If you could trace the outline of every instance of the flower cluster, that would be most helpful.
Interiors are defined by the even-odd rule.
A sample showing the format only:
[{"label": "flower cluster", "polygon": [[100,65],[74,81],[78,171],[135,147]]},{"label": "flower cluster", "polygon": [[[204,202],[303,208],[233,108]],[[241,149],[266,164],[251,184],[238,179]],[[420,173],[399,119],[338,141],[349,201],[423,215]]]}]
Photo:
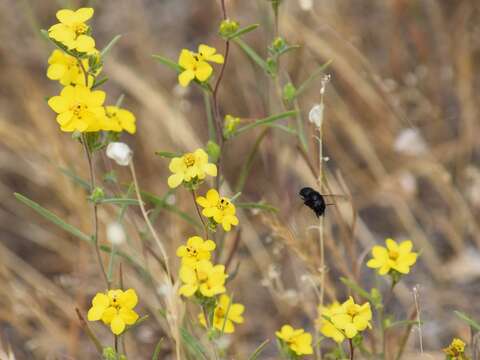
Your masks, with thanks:
[{"label": "flower cluster", "polygon": [[467,360],[469,359],[465,353],[465,349],[466,345],[462,340],[458,338],[454,338],[448,347],[444,348],[443,351],[446,355],[448,360]]},{"label": "flower cluster", "polygon": [[61,50],[55,48],[48,60],[47,78],[57,81],[64,87],[58,96],[51,97],[48,101],[48,105],[57,115],[57,121],[62,131],[69,132],[91,132],[106,131],[117,132],[126,131],[132,134],[136,131],[135,117],[130,111],[114,106],[104,106],[106,96],[105,92],[98,90],[92,90],[97,86],[96,80],[102,69],[102,59],[100,53],[95,47],[95,41],[91,35],[91,27],[86,23],[93,15],[95,11],[91,8],[81,8],[75,11],[64,9],[58,11],[56,15],[59,22],[48,29],[48,36]]},{"label": "flower cluster", "polygon": [[132,288],[125,291],[119,289],[114,290],[110,290],[106,293],[97,293],[92,301],[92,305],[87,314],[89,321],[95,321],[102,320],[104,324],[109,325],[113,334],[120,335],[125,329],[127,325],[134,325],[140,316],[132,309],[137,305],[138,299],[136,292]]},{"label": "flower cluster", "polygon": [[282,347],[286,347],[288,352],[293,352],[292,356],[299,356],[313,354],[312,341],[312,335],[309,333],[304,331],[304,329],[295,329],[289,325],[283,325],[280,330],[276,332],[277,338],[281,341]]},{"label": "flower cluster", "polygon": [[209,62],[223,64],[224,58],[221,54],[217,54],[215,48],[203,44],[199,45],[197,54],[187,49],[183,49],[179,55],[178,64],[180,66],[181,70],[178,76],[178,80],[181,86],[186,87],[190,84],[191,81],[195,79],[202,83],[207,81],[211,76],[213,72],[213,69]]},{"label": "flower cluster", "polygon": [[217,190],[213,189],[207,191],[206,196],[200,196],[196,198],[196,202],[203,208],[202,214],[210,220],[211,229],[214,230],[218,224],[222,225],[224,231],[230,231],[232,227],[238,225],[239,221],[235,214],[236,213],[236,209],[233,203],[228,198],[220,196]]},{"label": "flower cluster", "polygon": [[334,303],[327,307],[319,307],[319,316],[317,320],[317,325],[321,333],[325,336],[331,338],[338,343],[342,342],[345,338],[352,339],[359,333],[368,328],[372,328],[370,322],[372,318],[370,303],[358,304],[355,303],[352,297],[348,297],[350,298],[342,304]]},{"label": "flower cluster", "polygon": [[182,184],[182,183],[189,187],[194,188],[206,178],[206,174],[213,177],[217,176],[217,168],[215,164],[209,162],[207,153],[202,149],[198,149],[191,153],[186,153],[179,157],[175,157],[170,161],[169,168],[172,174],[168,179],[168,184],[170,188],[175,188]]}]

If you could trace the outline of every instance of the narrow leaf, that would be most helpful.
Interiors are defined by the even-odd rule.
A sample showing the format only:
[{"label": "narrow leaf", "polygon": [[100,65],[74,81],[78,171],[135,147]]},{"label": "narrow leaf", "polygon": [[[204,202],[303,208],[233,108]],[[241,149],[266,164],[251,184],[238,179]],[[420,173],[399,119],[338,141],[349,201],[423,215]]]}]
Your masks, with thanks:
[{"label": "narrow leaf", "polygon": [[105,204],[125,205],[139,205],[139,203],[137,199],[129,198],[104,198],[106,199],[99,200],[98,203]]},{"label": "narrow leaf", "polygon": [[236,134],[240,134],[241,133],[247,131],[256,127],[265,125],[269,125],[274,122],[280,120],[294,116],[298,113],[296,110],[291,110],[293,111],[289,111],[274,115],[268,117],[263,119],[258,120],[252,123],[239,128],[236,132]]},{"label": "narrow leaf", "polygon": [[346,285],[349,288],[359,294],[359,295],[372,302],[374,302],[370,293],[369,293],[358,285],[357,283],[349,279],[342,277],[340,279],[342,283]]},{"label": "narrow leaf", "polygon": [[74,171],[69,169],[60,167],[61,168],[59,168],[62,173],[68,177],[76,184],[90,192],[91,187],[88,181],[85,180],[77,175],[76,175]]},{"label": "narrow leaf", "polygon": [[323,73],[326,68],[332,63],[332,60],[330,60],[320,66],[302,83],[298,88],[295,93],[294,98],[296,98],[304,92],[313,81],[316,78]]},{"label": "narrow leaf", "polygon": [[238,44],[243,51],[258,65],[266,72],[268,73],[269,72],[269,68],[265,60],[264,60],[249,46],[243,41],[241,39],[237,38],[233,40],[235,41],[234,42]]},{"label": "narrow leaf", "polygon": [[180,154],[171,152],[161,151],[156,151],[155,154],[161,157],[168,158],[172,158],[179,157],[182,155]]},{"label": "narrow leaf", "polygon": [[248,359],[249,360],[257,360],[260,355],[265,348],[268,344],[270,340],[268,339],[267,339],[256,348],[256,349]]},{"label": "narrow leaf", "polygon": [[160,360],[160,353],[161,349],[164,339],[165,338],[160,338],[160,339],[157,343],[155,347],[154,352],[152,358],[152,360]]},{"label": "narrow leaf", "polygon": [[178,72],[180,72],[182,69],[177,63],[169,59],[159,55],[152,55],[153,58],[162,64]]},{"label": "narrow leaf", "polygon": [[195,356],[199,356],[201,359],[208,360],[208,357],[206,356],[206,352],[202,345],[184,328],[182,327],[180,330],[182,341],[186,344],[188,348]]},{"label": "narrow leaf", "polygon": [[106,55],[121,37],[121,35],[117,35],[101,50],[100,55],[102,58],[106,56]]},{"label": "narrow leaf", "polygon": [[21,202],[34,210],[48,220],[61,228],[66,231],[82,240],[92,243],[92,238],[84,233],[80,230],[74,226],[67,223],[55,214],[52,212],[44,208],[37,203],[18,193],[14,193],[14,196]]},{"label": "narrow leaf", "polygon": [[98,80],[96,78],[95,81],[92,87],[92,89],[94,89],[102,85],[108,81],[109,79],[108,77],[104,77]]},{"label": "narrow leaf", "polygon": [[252,24],[250,25],[245,27],[238,30],[234,33],[227,37],[229,38],[226,39],[231,40],[237,38],[250,32],[254,30],[259,27],[259,24]]},{"label": "narrow leaf", "polygon": [[455,315],[464,321],[477,331],[480,331],[480,324],[479,324],[469,316],[466,314],[462,312],[458,311],[454,311]]}]

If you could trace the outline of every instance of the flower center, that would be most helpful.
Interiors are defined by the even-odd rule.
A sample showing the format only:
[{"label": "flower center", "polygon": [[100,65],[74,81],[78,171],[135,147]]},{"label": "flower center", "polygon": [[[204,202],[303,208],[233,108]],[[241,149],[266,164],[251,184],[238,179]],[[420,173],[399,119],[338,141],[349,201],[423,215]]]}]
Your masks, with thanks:
[{"label": "flower center", "polygon": [[187,252],[189,255],[190,256],[196,257],[198,253],[198,251],[194,248],[187,246],[186,248]]},{"label": "flower center", "polygon": [[120,307],[120,303],[119,305],[118,299],[116,295],[114,295],[111,300],[111,306],[117,309],[117,311]]},{"label": "flower center", "polygon": [[352,305],[347,308],[347,314],[353,317],[357,315],[357,311],[355,306]]},{"label": "flower center", "polygon": [[183,156],[183,160],[186,166],[189,167],[193,166],[195,163],[195,157],[193,153],[188,153]]},{"label": "flower center", "polygon": [[399,252],[395,250],[389,250],[388,254],[389,258],[393,260],[397,260],[399,256]]},{"label": "flower center", "polygon": [[71,109],[71,110],[76,117],[81,118],[82,113],[86,111],[87,110],[87,106],[84,104],[80,103],[76,103]]},{"label": "flower center", "polygon": [[225,198],[221,198],[218,204],[217,203],[217,208],[220,210],[225,210],[230,204],[229,200]]},{"label": "flower center", "polygon": [[217,317],[220,318],[224,318],[225,316],[225,312],[223,308],[222,307],[218,307],[215,312]]},{"label": "flower center", "polygon": [[76,35],[78,36],[84,34],[88,31],[88,27],[86,24],[82,23],[77,23],[73,25],[73,29]]},{"label": "flower center", "polygon": [[106,116],[109,118],[113,118],[117,116],[117,112],[115,111],[110,112],[106,111]]}]

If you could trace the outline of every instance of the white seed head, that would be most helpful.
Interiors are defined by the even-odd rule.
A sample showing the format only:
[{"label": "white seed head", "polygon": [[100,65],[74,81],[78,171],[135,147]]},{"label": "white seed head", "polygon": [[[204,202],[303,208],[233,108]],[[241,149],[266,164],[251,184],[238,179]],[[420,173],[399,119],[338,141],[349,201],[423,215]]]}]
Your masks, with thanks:
[{"label": "white seed head", "polygon": [[323,117],[324,107],[323,103],[321,103],[313,106],[309,113],[309,121],[314,124],[317,128],[321,128],[323,121]]},{"label": "white seed head", "polygon": [[395,140],[394,144],[394,148],[396,152],[411,156],[416,156],[426,154],[428,147],[426,143],[419,130],[414,128],[406,128],[400,132]]},{"label": "white seed head", "polygon": [[129,166],[133,153],[133,152],[130,148],[126,143],[118,142],[112,142],[107,146],[106,153],[107,157],[115,161],[118,165],[125,166]]},{"label": "white seed head", "polygon": [[117,222],[113,222],[109,224],[108,223],[106,233],[107,231],[107,240],[114,245],[119,245],[123,244],[126,240],[126,235],[122,225]]}]

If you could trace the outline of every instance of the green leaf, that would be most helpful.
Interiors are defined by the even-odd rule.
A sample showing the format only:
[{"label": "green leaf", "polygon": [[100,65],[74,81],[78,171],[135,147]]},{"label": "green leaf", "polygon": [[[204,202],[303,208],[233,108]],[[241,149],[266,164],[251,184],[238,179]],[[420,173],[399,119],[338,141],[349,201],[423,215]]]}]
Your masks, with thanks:
[{"label": "green leaf", "polygon": [[191,353],[197,357],[195,358],[200,358],[206,360],[208,360],[208,357],[206,356],[206,352],[203,346],[183,327],[181,327],[180,330],[182,340],[187,346]]},{"label": "green leaf", "polygon": [[264,349],[268,344],[270,340],[268,339],[266,340],[260,344],[248,359],[249,360],[257,360],[259,356],[262,352]]},{"label": "green leaf", "polygon": [[91,191],[91,187],[89,182],[80,177],[72,170],[65,168],[59,167],[60,171],[65,175],[71,179],[74,184],[76,184],[85,189],[89,192]]},{"label": "green leaf", "polygon": [[152,358],[152,360],[159,360],[161,348],[164,340],[164,338],[160,338],[160,339],[157,343],[155,347],[154,352]]},{"label": "green leaf", "polygon": [[102,79],[98,80],[95,78],[95,81],[91,89],[94,89],[102,85],[108,81],[110,79],[107,77],[103,77]]},{"label": "green leaf", "polygon": [[250,124],[244,126],[237,129],[236,134],[240,134],[241,133],[252,129],[256,127],[265,125],[269,125],[275,122],[276,121],[280,120],[294,116],[299,112],[295,110],[291,110],[293,111],[287,111],[279,114],[273,115],[263,119],[258,120]]},{"label": "green leaf", "polygon": [[240,29],[226,38],[229,40],[232,40],[248,33],[258,28],[259,26],[259,24],[253,24],[251,25],[250,25]]},{"label": "green leaf", "polygon": [[177,153],[162,151],[156,151],[155,154],[161,157],[168,158],[172,158],[179,157],[182,155],[178,153]]},{"label": "green leaf", "polygon": [[117,35],[101,50],[100,55],[103,59],[106,55],[121,37],[121,35]]},{"label": "green leaf", "polygon": [[159,55],[152,55],[153,58],[162,64],[178,72],[179,72],[182,70],[181,66],[177,63],[169,59]]},{"label": "green leaf", "polygon": [[270,212],[278,212],[278,209],[275,207],[271,205],[263,203],[247,202],[249,203],[235,203],[235,206],[241,208],[253,209],[257,209]]},{"label": "green leaf", "polygon": [[126,328],[126,329],[122,335],[128,331],[132,330],[136,328],[149,318],[149,315],[145,315],[140,318],[132,325]]},{"label": "green leaf", "polygon": [[304,92],[313,81],[316,78],[323,73],[326,68],[332,63],[332,60],[330,60],[325,63],[317,68],[298,88],[293,98],[298,98],[298,96]]},{"label": "green leaf", "polygon": [[238,45],[239,45],[242,50],[258,65],[266,72],[268,73],[269,72],[269,68],[265,60],[260,57],[255,51],[242,40],[236,37],[233,41]]},{"label": "green leaf", "polygon": [[342,277],[340,279],[342,283],[352,290],[357,293],[361,296],[370,301],[373,302],[373,299],[370,293],[369,293],[358,285],[357,283],[349,279]]},{"label": "green leaf", "polygon": [[139,203],[137,199],[129,198],[106,198],[99,200],[98,203],[102,204],[106,204],[125,205],[139,205]]},{"label": "green leaf", "polygon": [[455,315],[464,321],[477,331],[480,331],[480,324],[479,324],[469,316],[466,314],[462,312],[458,311],[454,311]]},{"label": "green leaf", "polygon": [[48,220],[61,228],[66,231],[82,240],[92,243],[93,242],[92,238],[84,233],[80,230],[74,226],[67,223],[59,217],[52,212],[44,208],[37,203],[18,193],[14,193],[14,196],[21,202],[31,208],[42,216]]}]

